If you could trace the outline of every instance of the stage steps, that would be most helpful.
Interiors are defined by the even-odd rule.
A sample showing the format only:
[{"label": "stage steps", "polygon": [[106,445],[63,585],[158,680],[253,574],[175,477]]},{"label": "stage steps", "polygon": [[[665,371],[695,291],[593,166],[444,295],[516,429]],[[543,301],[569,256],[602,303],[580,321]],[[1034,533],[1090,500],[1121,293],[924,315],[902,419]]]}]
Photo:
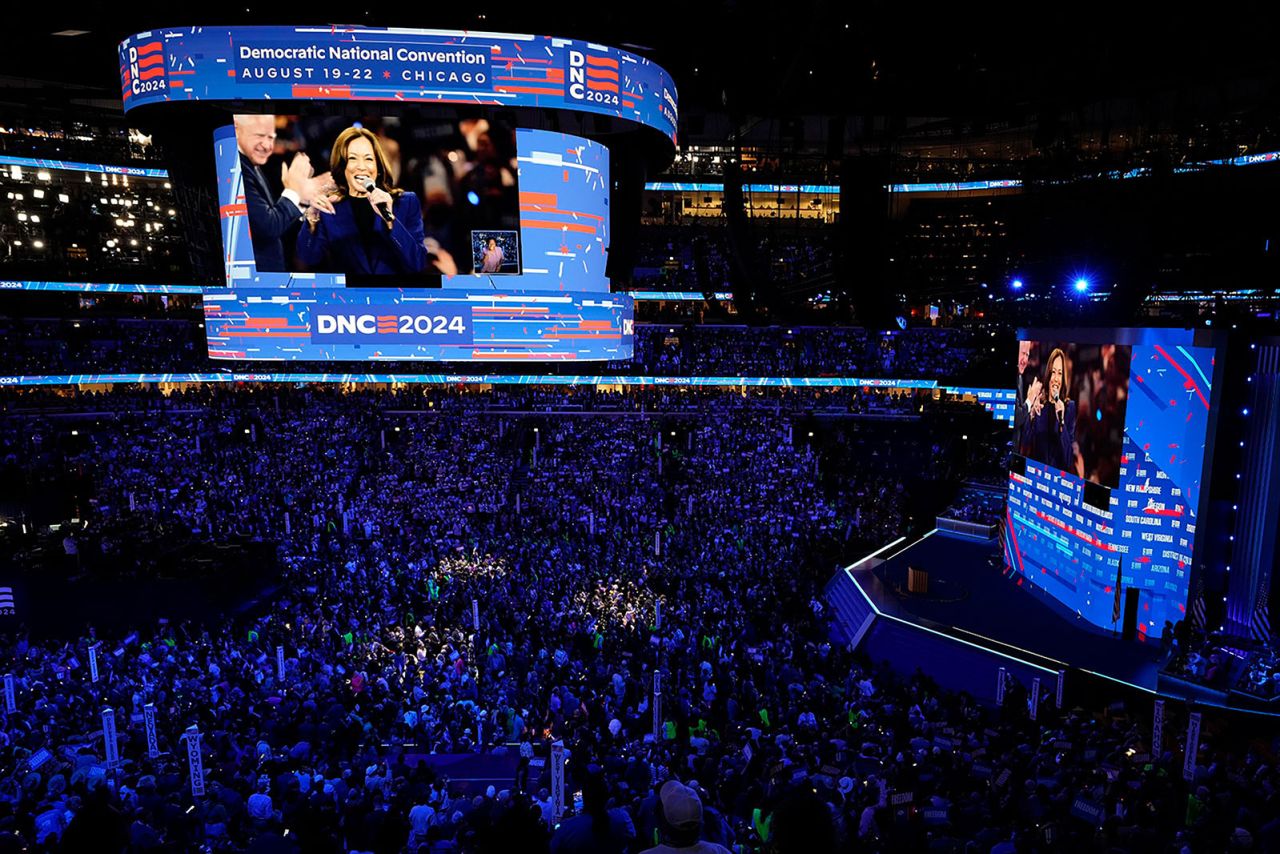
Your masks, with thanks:
[{"label": "stage steps", "polygon": [[825,599],[833,610],[841,642],[850,643],[856,648],[874,620],[876,614],[867,599],[863,596],[846,570],[839,569],[825,588]]}]

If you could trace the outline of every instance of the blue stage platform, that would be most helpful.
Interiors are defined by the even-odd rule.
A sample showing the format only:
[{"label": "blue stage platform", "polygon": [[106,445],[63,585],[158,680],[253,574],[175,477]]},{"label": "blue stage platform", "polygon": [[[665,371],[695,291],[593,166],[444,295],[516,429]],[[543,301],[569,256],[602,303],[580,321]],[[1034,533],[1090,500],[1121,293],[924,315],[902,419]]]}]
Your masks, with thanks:
[{"label": "blue stage platform", "polygon": [[[843,634],[876,661],[885,661],[907,673],[921,666],[945,688],[968,691],[981,701],[995,703],[998,670],[1002,668],[1027,689],[1039,678],[1042,695],[1053,700],[1060,671],[1078,672],[1151,692],[1157,691],[1159,666],[1165,652],[1158,642],[1129,642],[1102,631],[1065,610],[1039,590],[1013,580],[1004,573],[997,542],[936,529],[913,541],[902,538],[837,573],[826,589],[828,601],[834,606]],[[907,567],[928,571],[930,594],[925,596],[907,593]]]}]

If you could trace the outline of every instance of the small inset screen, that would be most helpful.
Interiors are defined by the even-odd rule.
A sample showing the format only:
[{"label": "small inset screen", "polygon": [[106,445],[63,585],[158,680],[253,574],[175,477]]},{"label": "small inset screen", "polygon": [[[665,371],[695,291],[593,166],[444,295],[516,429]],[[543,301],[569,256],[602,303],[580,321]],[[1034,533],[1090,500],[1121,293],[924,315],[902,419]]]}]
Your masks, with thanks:
[{"label": "small inset screen", "polygon": [[514,230],[472,230],[471,235],[471,246],[473,269],[476,273],[495,275],[500,274],[518,275],[521,271],[519,253],[519,232]]}]

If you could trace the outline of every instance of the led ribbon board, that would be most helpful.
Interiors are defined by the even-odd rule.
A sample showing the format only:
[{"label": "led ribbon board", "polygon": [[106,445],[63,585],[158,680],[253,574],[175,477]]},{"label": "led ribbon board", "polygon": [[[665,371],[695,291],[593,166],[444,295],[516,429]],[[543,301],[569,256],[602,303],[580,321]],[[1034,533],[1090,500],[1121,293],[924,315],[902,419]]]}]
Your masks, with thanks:
[{"label": "led ribbon board", "polygon": [[126,112],[142,105],[178,101],[258,101],[317,100],[386,101],[544,108],[612,116],[652,128],[675,144],[678,115],[676,88],[668,72],[647,59],[619,49],[581,41],[543,36],[460,31],[338,26],[306,27],[196,27],[159,29],[130,36],[118,46],[122,96]]}]

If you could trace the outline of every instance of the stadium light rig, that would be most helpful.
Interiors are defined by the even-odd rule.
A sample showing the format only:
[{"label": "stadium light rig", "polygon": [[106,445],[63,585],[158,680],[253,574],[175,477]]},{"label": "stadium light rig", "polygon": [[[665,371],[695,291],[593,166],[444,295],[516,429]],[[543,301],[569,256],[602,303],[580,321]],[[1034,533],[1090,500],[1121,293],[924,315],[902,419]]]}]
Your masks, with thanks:
[{"label": "stadium light rig", "polygon": [[1077,293],[1082,294],[1087,293],[1090,288],[1090,283],[1088,279],[1084,277],[1078,277],[1074,283],[1074,288]]}]

